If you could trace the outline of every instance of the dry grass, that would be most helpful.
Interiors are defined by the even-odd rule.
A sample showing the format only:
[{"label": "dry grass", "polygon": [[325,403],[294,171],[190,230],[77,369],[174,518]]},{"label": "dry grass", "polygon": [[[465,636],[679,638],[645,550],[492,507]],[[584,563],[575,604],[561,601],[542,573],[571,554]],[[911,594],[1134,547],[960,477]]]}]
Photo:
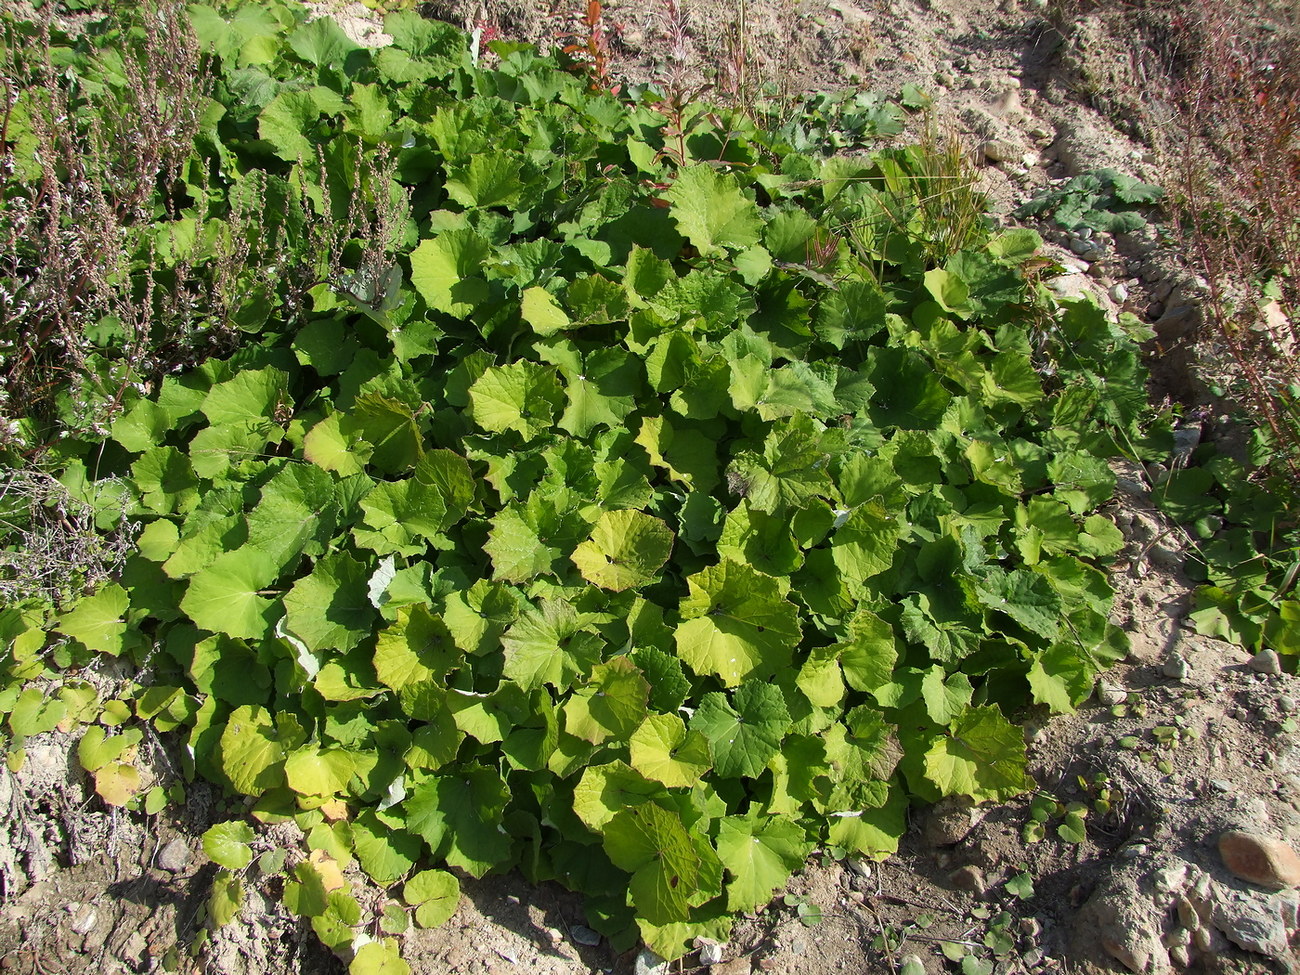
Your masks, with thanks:
[{"label": "dry grass", "polygon": [[1172,80],[1171,97],[1178,125],[1162,147],[1172,179],[1174,216],[1187,254],[1207,282],[1209,296],[1203,311],[1211,332],[1206,338],[1224,350],[1232,366],[1223,375],[1224,390],[1247,409],[1268,435],[1278,463],[1300,476],[1300,243],[1300,36],[1288,29],[1261,30],[1257,10],[1206,0],[1201,0],[1173,16],[1182,75]]}]

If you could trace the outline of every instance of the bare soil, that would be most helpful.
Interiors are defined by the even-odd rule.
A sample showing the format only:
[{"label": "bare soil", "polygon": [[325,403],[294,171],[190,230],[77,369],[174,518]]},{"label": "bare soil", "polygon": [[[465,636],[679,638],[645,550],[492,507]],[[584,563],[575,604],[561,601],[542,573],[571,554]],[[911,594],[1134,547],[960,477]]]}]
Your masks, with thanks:
[{"label": "bare soil", "polygon": [[[1282,972],[1296,969],[1294,909],[1277,942],[1247,952],[1233,918],[1213,906],[1247,897],[1286,912],[1285,894],[1269,898],[1225,871],[1215,845],[1222,830],[1238,828],[1300,841],[1300,752],[1290,719],[1300,690],[1293,676],[1257,672],[1242,649],[1194,635],[1187,620],[1190,588],[1180,569],[1186,538],[1153,509],[1145,486],[1154,472],[1126,468],[1110,512],[1131,542],[1113,569],[1117,622],[1129,631],[1133,653],[1105,677],[1107,705],[1094,698],[1074,716],[1026,715],[1031,770],[1043,794],[1089,808],[1082,837],[1061,836],[1062,816],[1051,815],[1039,842],[1026,842],[1032,796],[990,810],[916,809],[899,854],[880,864],[839,862],[818,854],[790,882],[787,900],[819,906],[824,920],[808,927],[782,898],[739,924],[714,975],[760,971],[798,975],[960,971],[942,950],[991,958],[996,974],[1125,971],[1111,945],[1122,940],[1148,971]],[[630,83],[660,80],[682,63],[693,82],[735,87],[737,4],[743,5],[746,84],[797,92],[861,87],[891,95],[910,82],[935,96],[934,116],[965,140],[1000,219],[1052,180],[1108,165],[1149,182],[1162,179],[1153,145],[1169,116],[1148,73],[1161,68],[1161,13],[1135,21],[1129,4],[1053,4],[1029,0],[678,0],[688,16],[686,58],[670,41],[665,4],[609,0],[613,72]],[[203,943],[203,909],[213,873],[197,839],[205,827],[234,813],[200,783],[191,787],[185,807],[154,818],[104,808],[77,765],[69,736],[55,732],[29,745],[27,763],[16,774],[0,768],[0,971],[19,973],[125,972],[328,973],[347,969],[279,904],[277,880],[250,874],[245,910]],[[447,926],[406,936],[404,954],[418,973],[563,975],[637,970],[636,952],[617,953],[605,941],[585,946],[581,896],[550,885],[535,889],[513,874],[465,882],[461,909]],[[1196,374],[1197,284],[1160,228],[1108,241],[1087,261],[1077,260],[1062,233],[1043,227],[1066,271],[1052,286],[1063,294],[1091,291],[1111,312],[1135,312],[1162,333],[1150,350],[1158,397],[1174,397],[1207,416],[1203,437],[1229,436]],[[441,0],[426,6],[429,15],[546,44],[572,30],[575,4]],[[362,6],[329,8],[357,37],[383,42],[375,17]],[[150,752],[160,781],[167,781],[176,759],[160,744]],[[1276,26],[1295,5],[1259,7],[1258,23]],[[382,895],[352,869],[348,877],[382,906]],[[1108,781],[1112,808],[1104,813],[1094,804]],[[670,970],[706,971],[694,955]]]}]

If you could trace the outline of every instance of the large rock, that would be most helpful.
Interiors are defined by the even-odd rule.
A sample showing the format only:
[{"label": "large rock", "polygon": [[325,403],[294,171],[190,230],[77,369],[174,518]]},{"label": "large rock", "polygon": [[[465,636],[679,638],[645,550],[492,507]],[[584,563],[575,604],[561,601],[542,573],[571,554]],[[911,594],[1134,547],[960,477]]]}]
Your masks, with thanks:
[{"label": "large rock", "polygon": [[1166,908],[1154,898],[1149,867],[1132,864],[1116,869],[1100,884],[1078,913],[1078,937],[1091,943],[1136,975],[1158,975],[1170,969],[1170,956],[1164,941]]},{"label": "large rock", "polygon": [[1280,959],[1289,955],[1289,931],[1294,928],[1297,906],[1300,902],[1295,892],[1290,891],[1269,895],[1263,893],[1239,891],[1216,885],[1213,895],[1211,921],[1232,943],[1245,950]]},{"label": "large rock", "polygon": [[1224,832],[1219,839],[1218,846],[1224,865],[1236,876],[1260,886],[1275,890],[1300,885],[1300,858],[1290,846],[1281,840],[1240,830]]}]

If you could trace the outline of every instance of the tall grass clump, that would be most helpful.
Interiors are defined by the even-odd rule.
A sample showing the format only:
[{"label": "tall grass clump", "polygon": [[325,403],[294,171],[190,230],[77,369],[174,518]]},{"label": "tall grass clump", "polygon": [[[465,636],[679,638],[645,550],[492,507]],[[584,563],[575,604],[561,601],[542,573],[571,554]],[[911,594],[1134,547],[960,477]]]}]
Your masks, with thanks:
[{"label": "tall grass clump", "polygon": [[1208,331],[1203,338],[1230,366],[1221,377],[1210,377],[1258,422],[1261,435],[1259,458],[1294,479],[1300,472],[1300,287],[1300,47],[1294,25],[1277,25],[1268,34],[1252,28],[1245,10],[1233,4],[1201,2],[1172,18],[1180,75],[1173,80],[1170,100],[1176,117],[1166,154],[1176,190],[1171,204],[1188,258],[1205,278],[1208,293],[1203,312]]}]

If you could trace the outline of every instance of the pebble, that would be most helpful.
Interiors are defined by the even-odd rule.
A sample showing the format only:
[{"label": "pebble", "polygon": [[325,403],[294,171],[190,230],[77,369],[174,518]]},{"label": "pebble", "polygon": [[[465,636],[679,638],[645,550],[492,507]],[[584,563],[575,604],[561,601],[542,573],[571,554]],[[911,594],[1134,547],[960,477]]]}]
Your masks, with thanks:
[{"label": "pebble", "polygon": [[1129,295],[1129,289],[1124,283],[1117,283],[1110,288],[1109,295],[1113,301],[1120,304],[1124,303],[1127,299]]},{"label": "pebble", "polygon": [[1070,250],[1081,258],[1090,261],[1096,258],[1100,253],[1100,249],[1096,243],[1090,239],[1074,238],[1069,241],[1069,246]]},{"label": "pebble", "polygon": [[1098,701],[1103,705],[1109,707],[1120,705],[1126,702],[1128,698],[1128,691],[1123,686],[1098,680],[1095,691]]},{"label": "pebble", "polygon": [[1259,674],[1272,675],[1279,675],[1283,672],[1278,654],[1273,649],[1264,649],[1252,657],[1248,663],[1249,668]]},{"label": "pebble", "polygon": [[1147,556],[1149,561],[1155,566],[1168,570],[1176,570],[1182,566],[1184,559],[1182,553],[1174,547],[1164,544],[1155,544],[1148,549]]},{"label": "pebble", "polygon": [[1218,842],[1220,855],[1227,869],[1240,878],[1267,888],[1277,890],[1300,885],[1300,858],[1288,844],[1278,839],[1238,830],[1222,833]]},{"label": "pebble", "polygon": [[1277,702],[1277,706],[1280,712],[1287,714],[1295,712],[1297,707],[1297,703],[1295,698],[1285,695],[1278,698]]},{"label": "pebble", "polygon": [[574,925],[570,931],[573,941],[581,945],[590,946],[598,946],[601,941],[601,935],[593,930],[582,925]]},{"label": "pebble", "polygon": [[83,936],[93,929],[98,919],[97,913],[93,907],[87,905],[73,922],[70,928],[77,934]]},{"label": "pebble", "polygon": [[1191,672],[1191,666],[1182,655],[1175,651],[1169,654],[1162,667],[1162,673],[1167,677],[1180,681],[1186,678]]},{"label": "pebble", "polygon": [[725,946],[717,942],[704,939],[697,939],[700,963],[709,966],[717,965],[723,961]]},{"label": "pebble", "polygon": [[955,889],[967,891],[982,897],[987,887],[986,879],[983,870],[974,865],[967,865],[952,871],[949,875],[949,882]]},{"label": "pebble", "polygon": [[670,964],[648,949],[643,949],[636,957],[634,965],[634,975],[670,975]]},{"label": "pebble", "polygon": [[176,837],[167,843],[159,852],[156,858],[156,864],[159,869],[175,874],[183,873],[191,863],[192,855],[190,848],[180,837]]},{"label": "pebble", "polygon": [[848,857],[845,861],[846,866],[849,871],[856,876],[865,879],[869,879],[872,875],[872,868],[867,862],[857,857]]},{"label": "pebble", "polygon": [[1186,968],[1190,965],[1191,959],[1190,952],[1187,946],[1178,945],[1170,948],[1170,959],[1173,964],[1180,968]]},{"label": "pebble", "polygon": [[927,843],[933,847],[952,846],[964,840],[984,817],[985,812],[977,807],[968,799],[958,796],[943,799],[930,808],[925,820],[924,837]]},{"label": "pebble", "polygon": [[985,159],[993,163],[1005,162],[1015,159],[1020,153],[1015,145],[1005,140],[994,139],[985,142],[982,147],[982,152]]}]

